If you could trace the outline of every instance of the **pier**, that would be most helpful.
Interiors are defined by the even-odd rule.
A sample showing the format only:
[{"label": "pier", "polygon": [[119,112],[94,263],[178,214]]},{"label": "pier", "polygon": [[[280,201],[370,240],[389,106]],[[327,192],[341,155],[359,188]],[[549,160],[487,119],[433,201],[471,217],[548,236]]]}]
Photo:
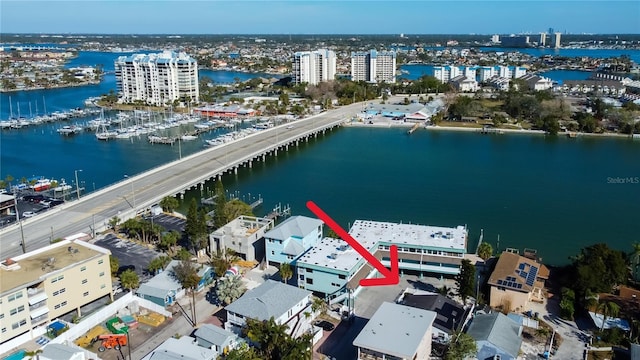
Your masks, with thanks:
[{"label": "pier", "polygon": [[[159,203],[164,197],[171,196],[182,197],[186,190],[193,188],[201,190],[205,182],[220,179],[227,173],[235,174],[243,167],[251,168],[255,162],[264,162],[269,157],[273,157],[311,139],[320,137],[338,127],[361,110],[363,104],[357,103],[295,121],[293,127],[285,124],[261,131],[205,150],[128,178],[98,191],[90,193],[79,200],[68,202],[38,216],[21,221],[27,252],[49,244],[52,228],[57,238],[88,231],[95,224],[98,232],[107,227],[109,219],[117,216],[124,221]],[[22,237],[18,223],[14,224],[0,230],[0,258],[15,256],[22,253],[21,245]],[[131,204],[126,201],[131,198],[136,198],[135,203]]]}]

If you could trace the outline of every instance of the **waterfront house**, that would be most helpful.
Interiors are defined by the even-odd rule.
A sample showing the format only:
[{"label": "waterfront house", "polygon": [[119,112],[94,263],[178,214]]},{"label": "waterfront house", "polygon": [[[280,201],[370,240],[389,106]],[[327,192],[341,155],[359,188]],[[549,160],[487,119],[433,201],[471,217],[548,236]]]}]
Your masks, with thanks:
[{"label": "waterfront house", "polygon": [[290,263],[294,265],[296,260],[304,253],[316,244],[322,238],[323,230],[323,222],[318,219],[302,216],[293,216],[284,221],[269,231],[264,234],[267,263],[274,265],[279,265],[283,263]]},{"label": "waterfront house", "polygon": [[549,271],[547,267],[533,260],[515,253],[505,251],[499,257],[497,264],[488,281],[490,288],[490,306],[494,308],[500,307],[504,308],[508,311],[526,311],[530,301],[541,302],[544,300],[543,290],[544,286],[544,281],[549,277]]},{"label": "waterfront house", "polygon": [[[175,301],[181,298],[185,295],[185,289],[183,289],[180,283],[176,278],[172,269],[182,261],[176,260],[172,260],[163,271],[159,273],[145,283],[141,284],[136,293],[140,297],[147,300],[164,307],[172,305]],[[204,265],[195,265],[199,268],[197,273],[200,279],[196,292],[203,290],[206,285],[212,282],[215,275],[212,267]]]},{"label": "waterfront house", "polygon": [[264,234],[273,227],[274,221],[270,219],[250,216],[240,216],[215,231],[209,235],[210,245],[210,250],[213,254],[219,251],[225,252],[228,248],[247,261],[263,260],[265,252],[263,238]]},{"label": "waterfront house", "polygon": [[465,75],[460,75],[451,79],[449,82],[457,91],[462,92],[474,92],[478,90],[478,83],[475,79],[466,77]]},{"label": "waterfront house", "polygon": [[194,332],[197,344],[202,347],[214,350],[218,355],[222,355],[235,348],[238,343],[238,339],[237,335],[217,326],[209,324],[204,324]]},{"label": "waterfront house", "polygon": [[520,79],[524,80],[530,90],[539,91],[545,90],[549,89],[553,87],[553,83],[550,79],[533,74],[528,74],[521,77]]},{"label": "waterfront house", "polygon": [[[277,324],[285,324],[288,328],[288,333],[294,337],[298,337],[311,329],[311,323],[314,317],[311,308],[311,292],[306,290],[268,279],[266,282],[255,288],[247,291],[237,300],[225,307],[227,314],[227,320],[224,328],[239,335],[246,322],[247,318],[263,321],[273,318]],[[310,314],[308,319],[306,313]]]},{"label": "waterfront house", "polygon": [[518,356],[522,342],[521,335],[523,327],[502,313],[493,313],[491,314],[477,314],[471,323],[467,332],[476,342],[478,359],[490,359],[515,360]]},{"label": "waterfront house", "polygon": [[[389,267],[389,250],[391,245],[398,245],[399,269],[419,274],[458,275],[465,252],[468,233],[466,227],[460,226],[455,228],[356,220],[349,232],[363,247],[381,261],[383,265]],[[341,301],[350,291],[354,297],[359,290],[359,281],[364,278],[375,276],[376,273],[366,260],[342,239],[325,238],[296,261],[298,286],[324,295],[332,302]]]},{"label": "waterfront house", "polygon": [[393,303],[383,302],[379,308],[354,340],[353,344],[357,349],[357,360],[382,359],[428,359],[431,353],[432,324],[436,317],[435,312]]}]

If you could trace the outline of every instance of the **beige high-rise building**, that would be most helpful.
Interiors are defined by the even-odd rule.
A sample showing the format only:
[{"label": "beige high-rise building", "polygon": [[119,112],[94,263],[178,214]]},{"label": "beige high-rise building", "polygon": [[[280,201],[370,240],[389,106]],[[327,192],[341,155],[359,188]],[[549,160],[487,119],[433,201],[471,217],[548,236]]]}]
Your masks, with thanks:
[{"label": "beige high-rise building", "polygon": [[539,46],[543,46],[542,47],[546,46],[546,33],[542,32],[540,35]]},{"label": "beige high-rise building", "polygon": [[383,51],[379,52],[375,50],[371,50],[368,52],[351,52],[351,81],[361,81],[377,83],[383,82],[390,83],[395,83],[396,79],[396,53],[393,51]]},{"label": "beige high-rise building", "polygon": [[80,240],[65,240],[46,247],[0,262],[0,345],[21,335],[28,337],[33,334],[33,329],[44,328],[53,320],[74,310],[81,316],[81,307],[94,301],[108,296],[113,301],[109,256],[111,251]]}]

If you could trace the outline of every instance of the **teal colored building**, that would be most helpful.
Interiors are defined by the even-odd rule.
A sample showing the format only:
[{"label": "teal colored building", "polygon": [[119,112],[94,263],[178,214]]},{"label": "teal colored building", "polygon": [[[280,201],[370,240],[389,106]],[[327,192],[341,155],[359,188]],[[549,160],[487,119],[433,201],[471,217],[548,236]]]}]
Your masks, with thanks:
[{"label": "teal colored building", "polygon": [[322,237],[323,231],[323,222],[318,219],[302,216],[294,216],[289,218],[264,234],[267,262],[272,265],[279,265],[283,263],[290,263],[294,265],[299,257],[305,253],[319,242]]}]

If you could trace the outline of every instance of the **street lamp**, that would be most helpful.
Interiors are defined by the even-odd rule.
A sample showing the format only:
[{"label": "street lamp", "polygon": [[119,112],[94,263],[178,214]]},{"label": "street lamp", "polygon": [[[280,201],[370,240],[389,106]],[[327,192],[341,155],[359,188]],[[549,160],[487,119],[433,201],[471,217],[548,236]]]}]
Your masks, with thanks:
[{"label": "street lamp", "polygon": [[135,192],[134,190],[133,179],[127,175],[124,175],[124,178],[126,178],[130,179],[131,189],[132,193],[133,209],[135,213],[136,205]]},{"label": "street lamp", "polygon": [[80,191],[78,177],[78,172],[82,172],[84,170],[80,169],[78,170],[74,170],[75,176],[76,186],[77,198],[79,201],[80,197]]}]

